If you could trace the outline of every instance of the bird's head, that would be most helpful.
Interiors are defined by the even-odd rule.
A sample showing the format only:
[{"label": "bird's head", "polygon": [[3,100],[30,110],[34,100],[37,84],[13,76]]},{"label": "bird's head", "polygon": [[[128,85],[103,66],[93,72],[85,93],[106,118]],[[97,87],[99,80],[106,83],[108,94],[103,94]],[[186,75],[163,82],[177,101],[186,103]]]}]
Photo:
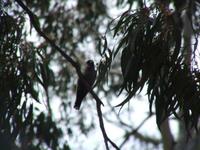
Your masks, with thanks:
[{"label": "bird's head", "polygon": [[93,60],[89,60],[86,62],[87,66],[87,67],[92,68],[94,68],[94,64]]}]

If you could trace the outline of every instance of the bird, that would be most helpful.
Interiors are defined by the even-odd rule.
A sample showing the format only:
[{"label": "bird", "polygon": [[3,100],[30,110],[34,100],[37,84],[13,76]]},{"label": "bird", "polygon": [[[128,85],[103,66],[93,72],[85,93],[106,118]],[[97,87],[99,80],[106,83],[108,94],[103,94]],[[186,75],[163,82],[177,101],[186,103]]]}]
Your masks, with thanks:
[{"label": "bird", "polygon": [[[86,65],[83,75],[84,78],[87,82],[91,89],[95,81],[97,72],[96,73],[95,66],[93,60],[88,60],[86,63]],[[76,110],[79,110],[82,102],[84,98],[85,98],[89,91],[89,90],[85,85],[81,79],[80,78],[78,79],[77,88],[76,98],[75,102],[74,107]]]}]

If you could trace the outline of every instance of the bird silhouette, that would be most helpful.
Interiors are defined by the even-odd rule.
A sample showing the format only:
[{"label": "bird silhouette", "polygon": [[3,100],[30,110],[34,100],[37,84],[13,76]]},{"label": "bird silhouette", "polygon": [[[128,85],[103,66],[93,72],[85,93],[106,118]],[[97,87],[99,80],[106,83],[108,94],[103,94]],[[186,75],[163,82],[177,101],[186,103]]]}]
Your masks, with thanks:
[{"label": "bird silhouette", "polygon": [[[87,87],[85,85],[80,78],[78,79],[77,88],[76,99],[74,107],[75,109],[79,110],[82,102],[83,100],[86,96],[89,91]],[[95,69],[94,62],[92,60],[88,60],[86,63],[86,67],[84,72],[83,75],[88,84],[89,84],[90,88],[91,88],[96,78],[96,73],[97,73]]]}]

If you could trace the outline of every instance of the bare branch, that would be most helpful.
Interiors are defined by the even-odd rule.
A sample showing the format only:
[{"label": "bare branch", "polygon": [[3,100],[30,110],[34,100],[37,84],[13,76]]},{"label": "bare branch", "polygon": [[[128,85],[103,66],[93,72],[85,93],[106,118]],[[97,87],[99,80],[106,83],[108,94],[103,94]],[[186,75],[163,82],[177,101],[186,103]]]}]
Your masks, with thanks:
[{"label": "bare branch", "polygon": [[[111,110],[114,114],[116,118],[119,122],[121,124],[120,127],[122,125],[130,129],[132,129],[132,126],[124,122],[120,117],[120,116],[116,111],[115,106],[114,108],[111,104],[109,100],[108,103],[108,104],[111,109]],[[107,118],[106,118],[109,122],[113,122]]]},{"label": "bare branch", "polygon": [[159,145],[161,142],[161,140],[155,139],[148,136],[145,136],[140,133],[136,130],[134,128],[134,130],[126,134],[125,137],[124,141],[121,143],[120,148],[122,148],[127,141],[128,141],[131,136],[133,136],[141,141],[148,143],[150,143],[154,145]]},{"label": "bare branch", "polygon": [[117,150],[119,150],[118,146],[113,142],[111,141],[107,135],[107,133],[106,133],[103,120],[101,108],[101,104],[98,102],[96,103],[98,118],[99,118],[99,122],[100,126],[104,139],[105,145],[106,145],[106,149],[109,150],[108,143],[108,142]]},{"label": "bare branch", "polygon": [[157,145],[161,142],[157,142],[159,141],[146,136],[144,136],[137,131],[144,125],[144,124],[152,115],[153,114],[149,114],[138,126],[139,127],[137,127],[130,132],[129,132],[125,134],[125,138],[123,142],[121,143],[120,147],[121,149],[123,145],[127,142],[131,135],[132,136],[133,136],[140,139],[140,140],[145,142],[155,144],[153,145]]}]

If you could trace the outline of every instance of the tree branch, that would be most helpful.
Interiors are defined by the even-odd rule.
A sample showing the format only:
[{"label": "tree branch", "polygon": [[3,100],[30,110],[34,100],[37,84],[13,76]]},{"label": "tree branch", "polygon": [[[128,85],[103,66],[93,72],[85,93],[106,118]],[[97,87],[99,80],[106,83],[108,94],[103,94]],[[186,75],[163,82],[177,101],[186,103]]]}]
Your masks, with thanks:
[{"label": "tree branch", "polygon": [[98,118],[99,118],[99,122],[100,126],[104,139],[105,145],[106,145],[106,149],[109,150],[108,143],[108,142],[117,150],[119,150],[118,146],[112,141],[111,141],[107,135],[107,133],[106,133],[103,120],[101,108],[101,104],[98,102],[96,103]]},{"label": "tree branch", "polygon": [[126,136],[125,134],[125,138],[123,142],[121,143],[120,148],[121,150],[122,148],[127,141],[128,141],[131,136],[133,136],[143,142],[152,144],[156,146],[160,144],[161,144],[161,140],[152,138],[153,137],[145,136],[137,131],[135,130],[131,131],[129,134],[128,132]]},{"label": "tree branch", "polygon": [[108,143],[109,142],[115,149],[119,150],[119,149],[115,143],[111,141],[107,135],[106,131],[105,130],[102,114],[101,109],[101,105],[104,105],[99,98],[94,92],[87,82],[84,78],[83,74],[81,73],[79,65],[68,55],[59,47],[48,37],[46,35],[40,28],[37,23],[36,19],[36,15],[32,13],[32,11],[26,6],[25,5],[21,0],[15,0],[28,15],[33,26],[40,36],[41,36],[53,47],[75,68],[78,75],[81,80],[82,80],[86,87],[89,91],[96,101],[97,110],[99,121],[100,127],[104,138],[105,146],[106,144],[106,149],[109,150]]},{"label": "tree branch", "polygon": [[28,15],[30,19],[30,21],[33,26],[40,36],[42,36],[49,44],[50,42],[50,45],[56,49],[66,60],[67,61],[74,67],[79,77],[85,85],[87,89],[89,89],[90,94],[94,97],[95,100],[100,102],[103,106],[104,105],[99,98],[90,87],[86,80],[85,80],[83,75],[81,71],[80,70],[80,66],[68,55],[58,46],[55,44],[53,40],[52,40],[47,36],[46,35],[40,28],[37,23],[36,19],[36,15],[26,6],[25,5],[21,0],[15,0],[22,8]]},{"label": "tree branch", "polygon": [[152,115],[153,114],[149,114],[135,129],[131,129],[133,130],[125,134],[125,138],[123,142],[121,143],[120,147],[121,149],[123,145],[127,142],[130,137],[130,136],[134,135],[134,137],[138,138],[142,141],[149,143],[151,143],[155,145],[158,145],[159,143],[159,141],[155,139],[149,138],[151,137],[146,137],[138,132],[138,131],[145,123]]},{"label": "tree branch", "polygon": [[173,149],[174,145],[174,139],[172,134],[171,131],[169,124],[169,120],[168,118],[163,122],[162,123],[160,127],[160,132],[162,137],[163,147],[164,150],[169,150]]}]

